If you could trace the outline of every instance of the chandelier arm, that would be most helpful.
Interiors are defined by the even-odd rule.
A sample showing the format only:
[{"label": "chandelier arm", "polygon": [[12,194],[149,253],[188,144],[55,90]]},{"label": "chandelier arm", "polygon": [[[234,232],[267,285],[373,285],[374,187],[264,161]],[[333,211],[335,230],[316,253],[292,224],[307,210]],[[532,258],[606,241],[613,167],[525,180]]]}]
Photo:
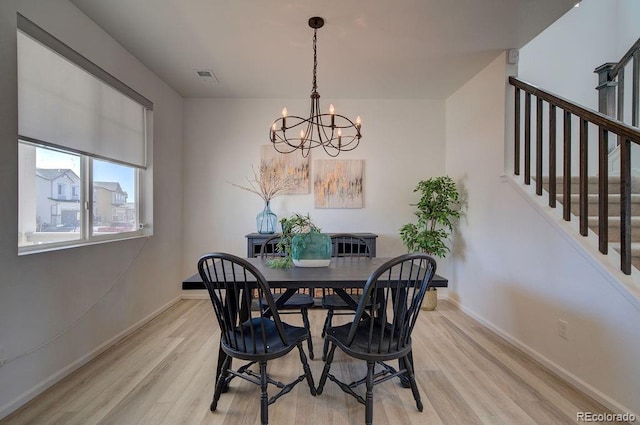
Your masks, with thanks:
[{"label": "chandelier arm", "polygon": [[317,128],[319,143],[324,146],[326,143],[331,144],[333,137],[333,130],[330,135],[331,136],[327,135],[326,129],[332,127],[323,123],[323,116],[331,114],[319,114],[320,108],[319,101],[319,97],[315,99],[315,105],[318,128]]}]

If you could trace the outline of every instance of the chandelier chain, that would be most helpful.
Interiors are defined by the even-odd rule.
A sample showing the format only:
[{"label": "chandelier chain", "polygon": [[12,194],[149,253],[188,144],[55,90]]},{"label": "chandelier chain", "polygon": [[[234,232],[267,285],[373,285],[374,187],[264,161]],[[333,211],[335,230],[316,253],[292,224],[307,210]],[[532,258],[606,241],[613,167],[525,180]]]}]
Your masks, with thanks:
[{"label": "chandelier chain", "polygon": [[317,76],[316,78],[317,72],[317,46],[316,48],[317,40],[317,29],[314,29],[313,46],[314,59],[313,72],[313,82],[312,93],[317,91]]}]

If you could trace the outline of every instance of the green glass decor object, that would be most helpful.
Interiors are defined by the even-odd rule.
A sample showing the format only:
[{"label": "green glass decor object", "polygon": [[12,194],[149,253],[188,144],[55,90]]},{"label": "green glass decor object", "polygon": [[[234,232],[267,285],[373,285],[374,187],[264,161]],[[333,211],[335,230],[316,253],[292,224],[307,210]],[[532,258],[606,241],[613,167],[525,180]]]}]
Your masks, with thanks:
[{"label": "green glass decor object", "polygon": [[297,234],[292,238],[292,253],[291,255],[294,265],[298,267],[325,267],[329,266],[331,259],[331,239],[329,235],[311,231],[313,232]]},{"label": "green glass decor object", "polygon": [[271,234],[275,233],[276,229],[277,222],[277,218],[276,214],[271,211],[270,207],[270,203],[271,202],[267,201],[263,210],[257,215],[256,219],[257,229],[258,233],[263,234]]}]

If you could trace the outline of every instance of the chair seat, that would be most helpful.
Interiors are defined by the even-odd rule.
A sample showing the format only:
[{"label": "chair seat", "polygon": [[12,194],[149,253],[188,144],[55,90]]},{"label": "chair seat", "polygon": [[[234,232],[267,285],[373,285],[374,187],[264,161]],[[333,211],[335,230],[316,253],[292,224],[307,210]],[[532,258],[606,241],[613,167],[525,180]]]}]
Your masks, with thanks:
[{"label": "chair seat", "polygon": [[[287,310],[291,309],[294,310],[298,310],[302,308],[309,308],[314,306],[314,302],[313,297],[307,294],[300,293],[296,293],[287,300],[284,305],[277,308],[280,310]],[[274,294],[274,299],[277,303],[282,294]],[[264,300],[262,303],[263,307],[267,306]]]},{"label": "chair seat", "polygon": [[[351,308],[347,304],[339,295],[335,294],[327,294],[322,297],[322,307],[326,309],[346,310]],[[358,295],[350,295],[354,300],[355,303],[358,304],[362,295],[356,294]]]},{"label": "chair seat", "polygon": [[[234,331],[228,333],[228,338],[233,341],[238,341],[237,346],[244,349],[241,351],[236,350],[226,345],[223,338],[222,345],[224,350],[228,354],[241,359],[250,360],[254,359],[256,354],[264,355],[268,358],[276,358],[291,350],[300,342],[304,341],[307,336],[307,330],[303,327],[298,327],[282,322],[282,323],[287,344],[283,343],[277,331],[275,323],[269,319],[256,317],[244,323]],[[251,328],[253,328],[255,339],[253,338]]]},{"label": "chair seat", "polygon": [[[347,340],[352,323],[328,328],[326,336],[337,345],[345,352],[351,356],[362,360],[371,361],[382,361],[396,359],[404,356],[411,351],[411,340],[409,339],[405,346],[398,350],[398,337],[397,333],[392,335],[392,330],[391,325],[387,323],[384,327],[384,338],[379,338],[380,326],[376,324],[374,327],[374,334],[372,338],[369,318],[361,321],[356,330],[355,338],[351,344],[347,347]],[[380,340],[385,342],[380,344]]]}]

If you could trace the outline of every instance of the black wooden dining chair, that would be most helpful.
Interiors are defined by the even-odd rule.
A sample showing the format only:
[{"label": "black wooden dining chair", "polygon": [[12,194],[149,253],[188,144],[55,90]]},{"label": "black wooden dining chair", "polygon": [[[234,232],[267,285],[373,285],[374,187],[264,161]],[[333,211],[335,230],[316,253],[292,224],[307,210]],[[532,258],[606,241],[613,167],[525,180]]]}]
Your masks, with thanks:
[{"label": "black wooden dining chair", "polygon": [[[331,235],[332,249],[332,257],[347,257],[351,258],[366,257],[371,258],[371,251],[369,246],[365,240],[357,235],[345,233]],[[338,295],[331,288],[323,288],[322,303],[322,307],[328,311],[323,326],[322,338],[325,337],[327,329],[332,326],[332,320],[334,315],[350,315],[354,314],[354,310]],[[358,303],[362,293],[362,288],[348,288],[343,290]],[[324,340],[322,360],[326,360],[327,353],[329,344],[327,338]]]},{"label": "black wooden dining chair", "polygon": [[[378,268],[369,278],[366,284],[352,323],[328,328],[326,337],[331,344],[317,390],[317,394],[321,394],[327,378],[334,382],[345,392],[355,397],[357,401],[365,405],[365,424],[370,425],[373,419],[373,387],[394,377],[406,378],[410,387],[418,410],[422,412],[423,406],[413,372],[411,334],[416,322],[422,302],[436,270],[436,261],[426,254],[414,253],[400,256],[390,260]],[[367,377],[348,384],[335,377],[330,371],[336,347],[340,348],[346,354],[367,363]],[[355,389],[362,384],[366,386],[365,397],[357,393]],[[400,362],[397,370],[386,362],[396,359]],[[371,297],[372,303],[367,303],[367,297]]]},{"label": "black wooden dining chair", "polygon": [[[261,387],[261,424],[268,424],[268,406],[287,393],[298,383],[306,378],[312,395],[316,396],[316,389],[302,344],[309,337],[306,328],[293,326],[281,321],[268,283],[262,274],[252,265],[242,258],[227,253],[211,253],[201,257],[198,262],[198,271],[209,293],[217,321],[221,331],[221,355],[225,356],[210,407],[211,411],[215,411],[221,394],[233,378],[240,377]],[[284,384],[271,378],[267,372],[267,361],[287,355],[294,347],[298,348],[301,362],[304,373],[291,382]],[[252,308],[254,298],[268,306],[271,313],[271,318],[262,317],[261,310]],[[236,370],[231,369],[231,358],[249,362]],[[281,389],[269,399],[267,389],[270,383]],[[259,363],[259,373],[250,369],[254,363]]]},{"label": "black wooden dining chair", "polygon": [[[301,314],[302,318],[303,324],[308,333],[307,343],[310,358],[314,360],[313,346],[308,313],[308,309],[314,307],[314,300],[310,288],[301,288],[281,305],[278,305],[279,314]],[[268,238],[261,244],[260,257],[266,260],[281,257],[285,254],[278,251],[277,244],[281,238],[278,234]],[[283,288],[271,288],[276,303],[285,291]],[[269,306],[262,304],[263,311]]]}]

